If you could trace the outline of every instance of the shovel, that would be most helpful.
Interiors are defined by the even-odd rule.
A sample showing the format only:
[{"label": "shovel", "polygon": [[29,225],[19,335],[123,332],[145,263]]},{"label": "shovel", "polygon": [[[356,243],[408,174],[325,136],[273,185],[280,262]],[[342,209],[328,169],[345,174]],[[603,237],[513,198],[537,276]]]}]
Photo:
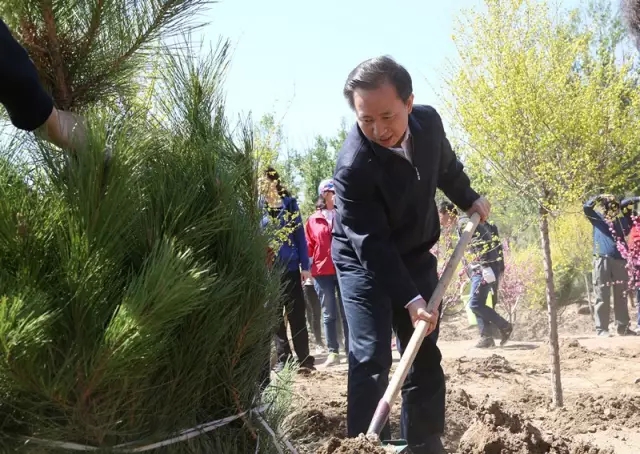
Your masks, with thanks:
[{"label": "shovel", "polygon": [[[417,323],[413,334],[404,352],[384,394],[377,407],[367,432],[367,438],[373,441],[379,441],[379,435],[388,420],[391,408],[398,395],[399,391],[407,376],[409,370],[414,361],[428,329],[428,323],[422,320]],[[451,257],[448,262],[431,297],[428,302],[427,311],[431,312],[439,306],[445,292],[471,238],[480,221],[480,216],[475,212],[465,227]],[[406,452],[408,446],[405,440],[382,441],[382,445],[393,446],[396,453]]]}]

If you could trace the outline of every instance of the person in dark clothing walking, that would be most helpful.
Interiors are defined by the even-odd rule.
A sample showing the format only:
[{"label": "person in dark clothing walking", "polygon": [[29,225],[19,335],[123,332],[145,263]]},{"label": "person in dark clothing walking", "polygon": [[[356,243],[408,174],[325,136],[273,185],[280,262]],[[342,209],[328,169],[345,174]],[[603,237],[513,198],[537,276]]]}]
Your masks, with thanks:
[{"label": "person in dark clothing walking", "polygon": [[71,113],[58,110],[54,106],[52,98],[41,85],[36,68],[23,47],[15,40],[6,24],[0,18],[0,102],[6,109],[12,123],[16,128],[26,131],[32,132],[62,148],[71,149],[82,145],[85,139],[84,127],[81,121]]},{"label": "person in dark clothing walking", "polygon": [[[594,310],[595,327],[597,336],[604,337],[610,337],[609,328],[611,301],[613,295],[614,316],[617,333],[623,336],[636,335],[629,327],[630,319],[624,292],[628,282],[628,276],[626,268],[626,262],[619,250],[617,242],[626,244],[625,238],[628,234],[631,227],[629,217],[622,216],[620,202],[612,195],[599,195],[587,201],[584,205],[584,213],[593,226],[593,250],[594,258],[593,285],[596,298]],[[602,205],[603,213],[596,211],[595,207],[598,203]]]},{"label": "person in dark clothing walking", "polygon": [[[309,353],[308,331],[306,326],[305,301],[302,286],[302,282],[310,277],[310,264],[301,216],[296,199],[282,186],[278,172],[269,166],[265,171],[260,183],[262,195],[260,203],[265,213],[262,220],[262,228],[271,229],[275,236],[274,259],[276,264],[284,268],[282,278],[285,289],[283,307],[279,314],[285,313],[290,327],[294,349],[301,367],[313,369],[315,360]],[[281,370],[292,357],[284,315],[280,320],[275,337],[277,358],[276,371]]]},{"label": "person in dark clothing walking", "polygon": [[[334,179],[336,203],[332,248],[332,257],[335,264],[349,328],[349,357],[347,423],[348,436],[353,437],[366,431],[387,385],[392,358],[390,345],[392,332],[396,332],[400,354],[404,351],[418,321],[428,322],[428,335],[424,340],[402,389],[401,432],[414,454],[440,453],[444,450],[440,437],[444,430],[445,408],[445,382],[437,340],[439,321],[438,311],[427,312],[427,302],[437,284],[437,260],[429,251],[438,240],[440,231],[435,200],[435,188],[440,188],[462,210],[480,214],[482,221],[486,220],[491,206],[470,187],[470,182],[446,137],[440,115],[430,106],[414,106],[411,77],[406,69],[387,56],[361,62],[349,75],[344,87],[344,95],[356,115],[357,123],[350,131],[338,156]],[[388,424],[380,435],[383,439],[390,435]]]},{"label": "person in dark clothing walking", "polygon": [[[493,335],[493,326],[497,328],[500,334],[500,345],[504,345],[509,339],[513,330],[512,325],[495,311],[495,307],[498,297],[499,283],[504,270],[504,265],[500,243],[497,237],[497,231],[492,224],[486,222],[478,225],[471,240],[469,247],[472,258],[466,265],[466,269],[471,281],[469,305],[476,317],[481,338],[476,345],[477,348],[489,348],[495,346]],[[442,202],[439,207],[439,212],[441,225],[446,228],[456,224],[459,236],[469,221],[469,217],[465,215],[459,216],[457,210],[451,202]],[[487,306],[486,302],[490,290],[493,294],[492,307]]]}]

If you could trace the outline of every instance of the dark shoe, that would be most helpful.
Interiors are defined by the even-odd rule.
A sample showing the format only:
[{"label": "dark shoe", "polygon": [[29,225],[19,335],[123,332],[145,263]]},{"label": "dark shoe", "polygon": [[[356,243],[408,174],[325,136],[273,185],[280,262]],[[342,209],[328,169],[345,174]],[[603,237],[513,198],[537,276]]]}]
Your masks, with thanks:
[{"label": "dark shoe", "polygon": [[624,327],[626,328],[618,329],[617,332],[619,336],[637,336],[638,334],[634,331],[629,328],[630,327]]},{"label": "dark shoe", "polygon": [[286,363],[284,362],[277,362],[273,369],[274,372],[279,373],[283,371],[286,365]]},{"label": "dark shoe", "polygon": [[502,346],[506,344],[510,338],[513,331],[513,327],[510,323],[507,328],[500,330],[500,346]]},{"label": "dark shoe", "polygon": [[308,356],[304,361],[300,362],[299,367],[305,369],[312,370],[316,370],[315,365],[315,358],[312,356]]},{"label": "dark shoe", "polygon": [[493,338],[491,337],[481,337],[481,338],[475,346],[477,348],[490,348],[495,347],[495,342]]}]

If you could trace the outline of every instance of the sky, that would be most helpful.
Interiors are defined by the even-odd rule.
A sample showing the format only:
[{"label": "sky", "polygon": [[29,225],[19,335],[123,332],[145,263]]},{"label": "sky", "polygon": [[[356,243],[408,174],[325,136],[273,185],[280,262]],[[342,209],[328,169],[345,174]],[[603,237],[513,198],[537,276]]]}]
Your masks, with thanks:
[{"label": "sky", "polygon": [[[407,68],[413,79],[415,102],[432,105],[441,112],[446,126],[448,122],[442,99],[443,76],[446,72],[448,60],[455,60],[457,54],[452,38],[456,18],[463,9],[482,8],[484,0],[394,0],[329,0],[317,2],[298,0],[224,0],[211,6],[203,17],[210,24],[193,35],[193,39],[215,44],[219,37],[229,39],[234,50],[225,87],[229,112],[232,116],[251,114],[255,120],[267,113],[273,113],[282,126],[290,148],[302,150],[310,146],[316,134],[330,136],[336,133],[344,117],[350,126],[355,118],[342,96],[342,88],[348,74],[357,64],[368,58],[386,54],[390,55]],[[580,0],[561,0],[563,6],[576,6]]]}]

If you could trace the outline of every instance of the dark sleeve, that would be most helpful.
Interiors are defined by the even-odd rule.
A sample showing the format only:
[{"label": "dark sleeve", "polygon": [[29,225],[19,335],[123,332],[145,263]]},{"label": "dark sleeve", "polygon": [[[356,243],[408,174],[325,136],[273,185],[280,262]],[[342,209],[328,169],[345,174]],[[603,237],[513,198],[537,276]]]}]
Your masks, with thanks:
[{"label": "dark sleeve", "polygon": [[640,197],[636,196],[637,197],[632,197],[622,200],[621,205],[620,205],[622,210],[624,210],[633,205],[639,202],[640,202]]},{"label": "dark sleeve", "polygon": [[586,216],[592,224],[601,222],[601,216],[594,210],[598,197],[593,197],[586,202],[583,206],[583,210]]},{"label": "dark sleeve", "polygon": [[386,214],[383,205],[375,198],[375,186],[370,175],[359,169],[343,168],[337,170],[334,176],[334,183],[336,194],[336,208],[342,227],[360,262],[365,269],[372,273],[376,282],[380,283],[383,290],[389,297],[407,304],[416,297],[419,293],[406,268],[396,247],[390,239],[391,232]]},{"label": "dark sleeve", "polygon": [[291,208],[293,213],[295,213],[294,225],[294,237],[299,256],[300,263],[302,271],[310,271],[310,265],[308,248],[301,216],[296,199],[291,199]]},{"label": "dark sleeve", "polygon": [[470,180],[464,171],[464,167],[455,154],[445,133],[440,117],[438,115],[437,120],[442,131],[441,156],[438,180],[438,186],[452,202],[464,211],[470,209],[473,203],[481,196],[471,188]]},{"label": "dark sleeve", "polygon": [[[488,263],[492,261],[490,256],[492,249],[492,233],[486,224],[480,223],[476,228],[469,242],[468,248],[472,255],[472,262]],[[470,219],[465,217],[460,219],[458,223],[458,231],[460,236]]]},{"label": "dark sleeve", "polygon": [[40,83],[36,69],[25,50],[13,37],[10,31],[4,22],[0,19],[0,103],[4,105],[14,126],[23,130],[32,131],[43,125],[53,110],[53,102]]}]

